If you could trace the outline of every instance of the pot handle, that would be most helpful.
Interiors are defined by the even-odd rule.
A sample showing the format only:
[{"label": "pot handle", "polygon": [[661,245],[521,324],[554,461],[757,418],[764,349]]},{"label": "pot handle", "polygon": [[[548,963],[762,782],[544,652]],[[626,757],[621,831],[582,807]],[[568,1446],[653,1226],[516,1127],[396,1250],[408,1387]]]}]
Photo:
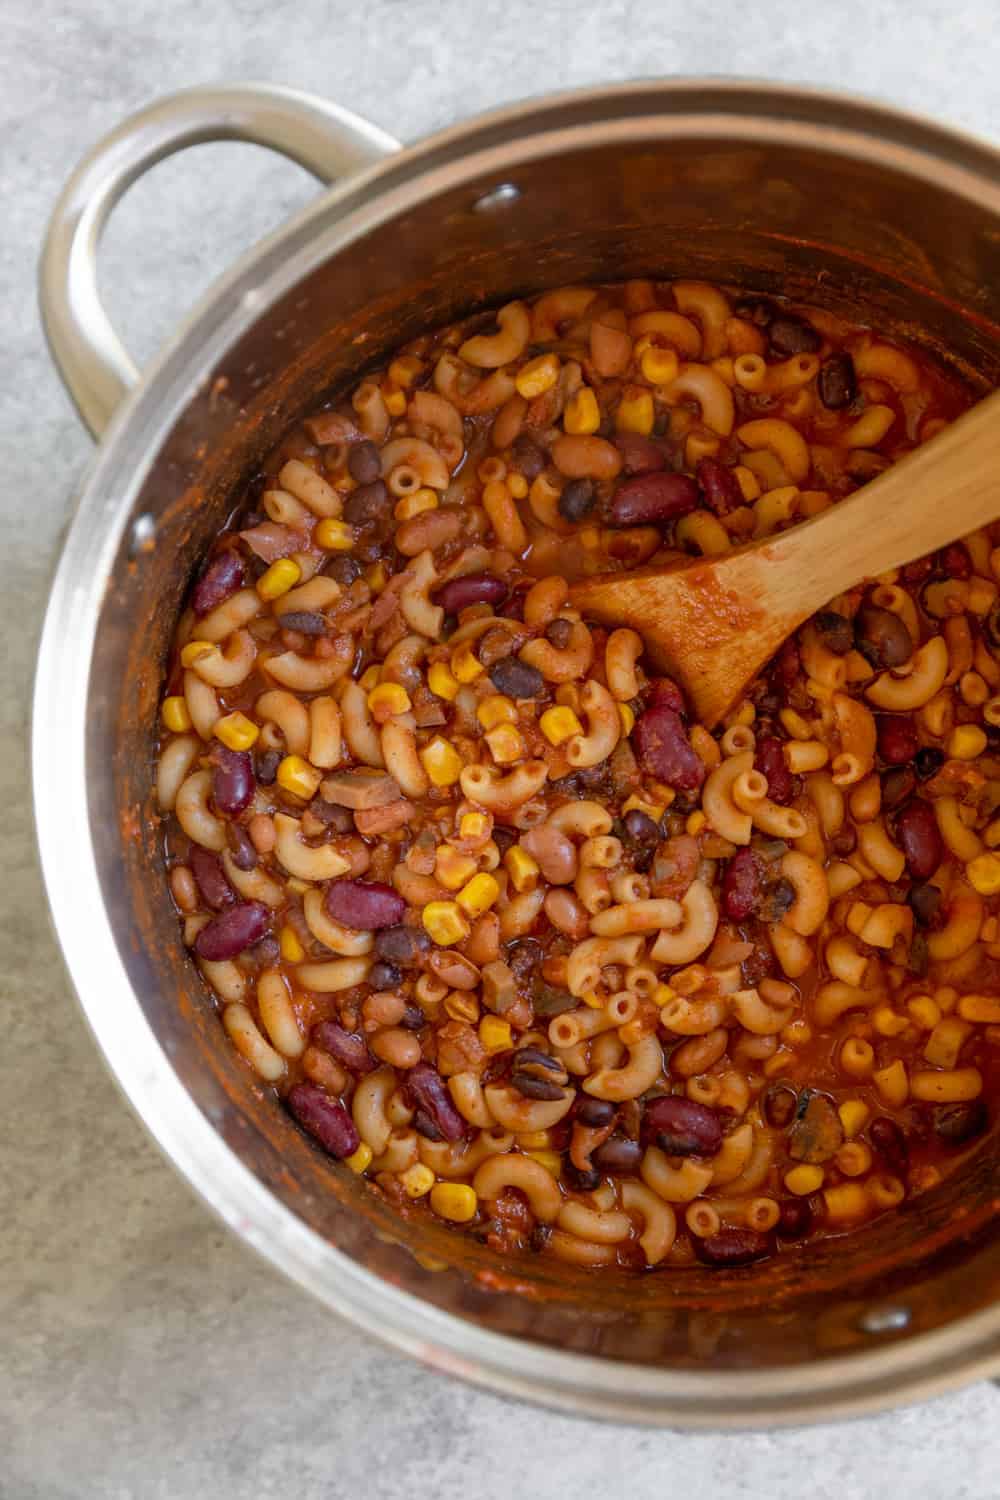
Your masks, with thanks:
[{"label": "pot handle", "polygon": [[110,213],[129,186],[160,160],[192,144],[237,139],[262,145],[293,159],[325,184],[373,164],[399,149],[399,142],[373,124],[317,96],[266,82],[194,87],[169,95],[132,115],[96,145],[76,168],[53,210],[40,262],[40,306],[47,340],[60,376],[91,434],[98,439],[140,374],[104,311],[97,287],[97,249]]}]

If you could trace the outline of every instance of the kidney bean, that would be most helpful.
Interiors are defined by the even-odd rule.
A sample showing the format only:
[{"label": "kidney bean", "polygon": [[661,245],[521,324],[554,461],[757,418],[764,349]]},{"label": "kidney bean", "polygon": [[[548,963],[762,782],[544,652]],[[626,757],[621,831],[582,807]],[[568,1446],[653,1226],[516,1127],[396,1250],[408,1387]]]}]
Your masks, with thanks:
[{"label": "kidney bean", "polygon": [[763,1107],[766,1119],[772,1127],[785,1129],[795,1117],[798,1104],[798,1094],[789,1084],[774,1084],[764,1094]]},{"label": "kidney bean", "polygon": [[363,1074],[372,1070],[377,1065],[369,1052],[365,1038],[359,1034],[349,1032],[337,1022],[329,1020],[319,1023],[312,1029],[312,1043],[331,1055],[353,1072]]},{"label": "kidney bean", "polygon": [[813,623],[822,643],[835,654],[843,655],[852,649],[854,642],[853,622],[845,616],[835,611],[824,610],[814,616]]},{"label": "kidney bean", "polygon": [[642,1138],[644,1142],[654,1142],[670,1156],[712,1156],[721,1148],[723,1136],[720,1120],[714,1111],[707,1106],[677,1095],[658,1097],[646,1105],[642,1120]]},{"label": "kidney bean", "polygon": [[710,457],[704,457],[697,463],[696,478],[706,504],[718,516],[727,514],[745,503],[742,491],[733,469]]},{"label": "kidney bean", "polygon": [[820,369],[817,384],[819,396],[823,405],[831,410],[839,410],[849,405],[855,398],[857,389],[856,377],[852,357],[847,352],[838,352],[823,362]]},{"label": "kidney bean", "polygon": [[196,616],[203,617],[243,586],[245,579],[244,563],[238,554],[232,550],[226,550],[214,558],[203,575],[196,584],[192,594],[192,607]]},{"label": "kidney bean", "polygon": [[688,514],[697,508],[699,499],[698,487],[689,476],[663,472],[643,473],[627,480],[618,486],[611,503],[610,518],[613,524],[621,526],[643,525],[666,522]]},{"label": "kidney bean", "polygon": [[972,570],[972,562],[967,549],[962,542],[953,542],[943,549],[941,553],[941,564],[945,572],[953,579],[964,580],[971,576]]},{"label": "kidney bean", "polygon": [[280,752],[276,750],[267,750],[256,757],[255,773],[257,782],[261,785],[272,785],[275,781],[277,769],[282,758]]},{"label": "kidney bean", "polygon": [[437,1126],[428,1114],[423,1109],[415,1109],[413,1117],[413,1127],[417,1133],[428,1140],[437,1142],[442,1140],[443,1136]]},{"label": "kidney bean", "polygon": [[232,905],[235,900],[235,894],[226,877],[220,860],[216,854],[198,845],[192,845],[188,862],[193,874],[204,902],[214,910],[219,911],[228,906]]},{"label": "kidney bean", "polygon": [[382,518],[388,510],[390,499],[388,488],[382,479],[378,478],[371,482],[361,485],[351,492],[344,503],[343,512],[343,519],[353,526],[364,526],[372,524]]},{"label": "kidney bean", "polygon": [[982,1098],[968,1102],[936,1107],[932,1113],[933,1129],[938,1138],[953,1146],[960,1145],[984,1132],[988,1124],[988,1109]]},{"label": "kidney bean", "polygon": [[776,1231],[783,1239],[798,1239],[807,1234],[812,1225],[813,1213],[807,1200],[802,1198],[782,1200],[779,1205],[779,1218]]},{"label": "kidney bean", "polygon": [[646,705],[646,709],[665,708],[670,709],[677,713],[682,714],[685,708],[683,696],[677,685],[670,678],[656,678],[650,684]]},{"label": "kidney bean", "polygon": [[756,745],[754,767],[766,777],[768,784],[768,795],[771,800],[786,806],[792,799],[795,789],[794,777],[785,762],[782,749],[782,741],[776,736],[763,736]]},{"label": "kidney bean", "polygon": [[430,1117],[445,1141],[454,1142],[460,1140],[465,1132],[465,1123],[455,1108],[443,1080],[437,1070],[428,1062],[419,1062],[407,1075],[405,1087],[408,1095],[415,1108],[420,1108]]},{"label": "kidney bean", "polygon": [[538,697],[543,693],[545,684],[541,672],[513,656],[507,656],[493,663],[489,670],[489,674],[491,681],[498,692],[515,699],[532,699]]},{"label": "kidney bean", "polygon": [[234,751],[219,743],[213,749],[212,755],[213,763],[212,798],[218,811],[229,817],[236,817],[250,805],[255,791],[255,780],[251,755],[245,751]]},{"label": "kidney bean", "polygon": [[601,1128],[610,1124],[617,1113],[617,1106],[610,1101],[601,1100],[587,1096],[578,1096],[578,1103],[574,1117],[584,1124],[593,1128]]},{"label": "kidney bean", "polygon": [[926,883],[913,886],[909,893],[908,900],[917,922],[925,928],[934,924],[940,910],[943,895],[939,887]]},{"label": "kidney bean", "polygon": [[436,602],[449,614],[456,614],[473,605],[484,603],[495,605],[503,602],[509,592],[507,584],[497,577],[487,574],[479,574],[455,578],[446,583],[436,594]]},{"label": "kidney bean", "polygon": [[706,774],[705,766],[692,747],[678,712],[664,707],[647,708],[636,722],[632,734],[632,742],[637,759],[645,771],[680,791],[695,791],[701,786]]},{"label": "kidney bean", "polygon": [[226,836],[233,862],[237,868],[243,871],[250,871],[257,867],[258,855],[252,841],[246,831],[238,823],[226,822]]},{"label": "kidney bean", "polygon": [[767,1236],[747,1229],[730,1228],[720,1230],[717,1234],[704,1238],[692,1236],[694,1250],[699,1259],[710,1265],[736,1267],[746,1265],[763,1258],[771,1252],[771,1243]]},{"label": "kidney bean", "polygon": [[429,937],[422,929],[399,925],[382,928],[376,934],[374,942],[374,953],[377,958],[405,969],[417,967],[432,945]]},{"label": "kidney bean", "polygon": [[358,485],[368,485],[379,479],[381,472],[380,454],[377,447],[371,440],[364,440],[351,446],[348,453],[347,466],[349,473]]},{"label": "kidney bean", "polygon": [[208,923],[195,938],[194,949],[198,956],[208,961],[216,962],[232,959],[262,938],[269,925],[271,917],[270,909],[259,900],[232,904]]},{"label": "kidney bean", "polygon": [[768,334],[771,351],[776,354],[786,356],[804,353],[815,353],[822,344],[821,334],[805,319],[788,313],[782,313],[775,317],[768,326]]},{"label": "kidney bean", "polygon": [[567,521],[574,522],[581,520],[593,510],[596,498],[594,485],[592,480],[584,478],[569,481],[561,492],[557,507],[560,515]]},{"label": "kidney bean", "polygon": [[912,878],[919,881],[927,881],[940,864],[944,851],[943,842],[932,807],[925,801],[915,798],[903,807],[896,818],[896,835],[907,861],[907,868]]},{"label": "kidney bean", "polygon": [[872,1121],[868,1132],[871,1145],[891,1171],[899,1175],[905,1174],[909,1160],[909,1148],[905,1137],[899,1125],[889,1117],[881,1116]]},{"label": "kidney bean", "polygon": [[597,1168],[612,1175],[617,1175],[637,1172],[645,1150],[640,1142],[619,1134],[613,1134],[593,1152],[591,1159]]},{"label": "kidney bean", "polygon": [[897,614],[867,602],[859,609],[854,622],[855,645],[870,664],[879,669],[899,666],[910,660],[913,650],[911,635],[902,620]]},{"label": "kidney bean", "polygon": [[881,780],[883,809],[891,810],[901,805],[913,792],[916,786],[916,777],[910,766],[901,766],[883,774]]},{"label": "kidney bean", "polygon": [[325,617],[320,612],[304,611],[288,611],[279,616],[282,629],[294,631],[312,637],[324,635],[328,632],[329,624]]},{"label": "kidney bean", "polygon": [[877,714],[876,719],[878,753],[886,763],[892,765],[902,765],[911,761],[916,754],[918,745],[916,725],[911,717],[906,715]]},{"label": "kidney bean", "polygon": [[315,1083],[301,1081],[288,1092],[286,1103],[295,1120],[323,1146],[326,1151],[338,1160],[353,1155],[360,1145],[360,1138],[352,1117],[339,1099],[328,1094]]},{"label": "kidney bean", "polygon": [[395,927],[401,922],[406,910],[406,902],[392,887],[384,883],[342,879],[331,882],[326,891],[324,902],[327,911],[333,919],[354,930],[375,930]]},{"label": "kidney bean", "polygon": [[650,473],[664,469],[666,464],[666,456],[660,445],[643,435],[636,433],[617,433],[614,439],[615,444],[621,453],[623,471],[630,476]]},{"label": "kidney bean", "polygon": [[723,876],[721,896],[724,913],[731,921],[743,921],[753,913],[760,898],[761,890],[761,876],[758,860],[749,848],[742,848],[727,862]]}]

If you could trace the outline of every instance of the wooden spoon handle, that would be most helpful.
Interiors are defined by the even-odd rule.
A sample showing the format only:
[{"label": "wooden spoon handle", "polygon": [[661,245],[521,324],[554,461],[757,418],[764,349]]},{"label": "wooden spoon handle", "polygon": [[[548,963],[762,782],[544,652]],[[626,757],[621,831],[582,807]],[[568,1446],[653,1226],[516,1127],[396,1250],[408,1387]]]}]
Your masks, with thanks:
[{"label": "wooden spoon handle", "polygon": [[789,579],[804,615],[865,579],[874,577],[928,554],[1000,516],[1000,395],[998,391],[981,402],[932,439],[850,496],[799,527],[774,539],[784,569],[794,570]]}]

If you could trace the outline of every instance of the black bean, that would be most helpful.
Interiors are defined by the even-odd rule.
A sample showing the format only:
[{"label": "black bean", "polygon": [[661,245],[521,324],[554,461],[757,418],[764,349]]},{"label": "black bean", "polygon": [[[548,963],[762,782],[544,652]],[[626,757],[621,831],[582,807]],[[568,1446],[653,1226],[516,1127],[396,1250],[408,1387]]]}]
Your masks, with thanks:
[{"label": "black bean", "polygon": [[601,1185],[601,1173],[595,1169],[581,1170],[575,1166],[573,1162],[567,1159],[563,1161],[562,1169],[563,1175],[568,1185],[572,1191],[583,1192],[591,1192]]},{"label": "black bean", "polygon": [[595,1128],[601,1128],[611,1123],[617,1111],[614,1103],[585,1096],[580,1099],[576,1114],[576,1118],[585,1125]]},{"label": "black bean", "polygon": [[280,752],[273,750],[268,750],[256,755],[255,766],[256,779],[260,785],[272,785],[275,781],[277,769],[282,758]]},{"label": "black bean", "polygon": [[324,563],[320,571],[325,575],[332,578],[346,588],[361,575],[361,566],[354,558],[343,552],[329,557]]},{"label": "black bean", "polygon": [[983,1133],[988,1123],[988,1111],[985,1103],[981,1098],[970,1102],[935,1107],[932,1117],[935,1134],[950,1145],[959,1145]]},{"label": "black bean", "polygon": [[770,923],[780,921],[794,903],[796,894],[794,887],[788,879],[783,877],[766,887],[757,915],[761,920]]},{"label": "black bean", "polygon": [[751,1230],[731,1228],[721,1230],[714,1235],[704,1238],[693,1236],[693,1246],[698,1257],[707,1264],[723,1266],[744,1266],[762,1258],[771,1252],[771,1244],[767,1237]]},{"label": "black bean", "polygon": [[821,347],[822,341],[821,335],[806,319],[785,313],[775,318],[770,323],[768,329],[769,342],[772,353],[784,356],[815,352]]},{"label": "black bean", "polygon": [[914,762],[917,775],[922,781],[930,779],[941,769],[945,762],[945,754],[937,747],[925,746],[917,751]]},{"label": "black bean", "polygon": [[311,816],[336,833],[348,833],[354,830],[353,814],[350,809],[317,796],[310,801],[308,810]]},{"label": "black bean", "polygon": [[329,625],[324,615],[318,612],[306,611],[289,611],[280,615],[280,623],[283,629],[293,630],[305,635],[313,637],[326,634],[329,629]]},{"label": "black bean", "polygon": [[501,859],[513,844],[517,842],[518,836],[516,830],[500,825],[495,825],[493,831],[493,841],[497,846]]},{"label": "black bean", "polygon": [[380,519],[386,512],[389,506],[390,498],[387,486],[380,478],[373,482],[359,486],[348,496],[343,509],[343,519],[353,526],[363,526],[371,524]]},{"label": "black bean", "polygon": [[859,610],[854,621],[855,644],[860,652],[872,666],[880,669],[899,666],[909,661],[913,653],[913,644],[909,631],[900,617],[893,612],[866,602]]},{"label": "black bean", "polygon": [[906,1171],[909,1160],[909,1148],[904,1133],[898,1124],[887,1116],[875,1118],[870,1125],[868,1134],[872,1146],[892,1172],[902,1175]]},{"label": "black bean", "polygon": [[418,1108],[414,1114],[412,1123],[415,1131],[426,1139],[436,1142],[443,1140],[443,1134],[428,1113],[424,1110]]},{"label": "black bean", "polygon": [[626,813],[622,821],[624,834],[627,841],[640,847],[648,847],[657,843],[660,837],[659,826],[650,816],[639,809],[633,808]]},{"label": "black bean", "polygon": [[427,1016],[419,1005],[411,1003],[406,1006],[403,1015],[398,1023],[402,1028],[412,1031],[420,1031],[427,1023]]},{"label": "black bean", "polygon": [[768,1124],[776,1128],[783,1129],[789,1125],[795,1116],[798,1102],[798,1094],[789,1084],[778,1083],[769,1087],[764,1096],[763,1107]]},{"label": "black bean", "polygon": [[515,1090],[526,1098],[545,1101],[562,1100],[565,1096],[564,1088],[557,1083],[522,1072],[515,1068],[510,1080]]},{"label": "black bean", "polygon": [[364,440],[356,444],[352,445],[348,453],[347,466],[349,473],[358,485],[368,485],[379,479],[381,474],[381,464],[379,452],[375,444],[369,440]]},{"label": "black bean", "polygon": [[614,1175],[637,1172],[645,1150],[640,1143],[623,1135],[613,1134],[594,1151],[591,1158],[595,1165],[604,1171]]},{"label": "black bean", "polygon": [[376,958],[404,969],[408,969],[419,965],[422,955],[431,948],[430,938],[420,929],[402,925],[377,930],[374,942],[374,951]]},{"label": "black bean", "polygon": [[753,323],[756,327],[766,328],[778,314],[778,310],[773,303],[764,297],[741,299],[734,308],[734,315],[738,318]]},{"label": "black bean", "polygon": [[256,868],[258,861],[257,851],[245,829],[233,822],[226,822],[226,836],[233,862],[240,871],[250,871]]},{"label": "black bean", "polygon": [[857,386],[853,362],[850,355],[845,352],[838,352],[822,363],[818,378],[818,391],[820,399],[824,406],[831,410],[839,410],[849,405],[855,398]]},{"label": "black bean", "polygon": [[373,964],[368,974],[367,981],[375,991],[382,991],[396,988],[402,981],[403,976],[402,970],[395,965],[384,961],[379,961]]},{"label": "black bean", "polygon": [[939,888],[929,883],[914,885],[910,890],[908,899],[916,920],[921,926],[928,927],[933,924],[940,910],[943,894]]},{"label": "black bean", "polygon": [[907,766],[896,768],[884,774],[881,779],[883,808],[890,810],[900,805],[911,795],[916,783],[914,772]]},{"label": "black bean", "polygon": [[546,466],[547,460],[545,452],[530,435],[521,433],[513,444],[513,458],[515,467],[529,481],[535,479]]},{"label": "black bean", "polygon": [[559,514],[568,521],[577,522],[589,514],[594,507],[596,496],[593,481],[587,478],[571,480],[564,488],[559,498],[558,505]]},{"label": "black bean", "polygon": [[507,656],[493,663],[489,670],[489,674],[491,681],[498,692],[514,699],[532,699],[538,697],[543,693],[545,685],[541,672],[513,656]]},{"label": "black bean", "polygon": [[557,617],[548,624],[545,631],[546,639],[558,650],[564,650],[568,646],[572,631],[572,622],[562,617]]},{"label": "black bean", "polygon": [[814,625],[824,645],[831,651],[838,655],[843,655],[852,649],[854,642],[854,634],[851,620],[836,611],[823,610],[814,617]]},{"label": "black bean", "polygon": [[807,1200],[800,1198],[782,1200],[779,1206],[779,1216],[777,1231],[782,1238],[797,1239],[805,1235],[812,1226],[813,1213]]},{"label": "black bean", "polygon": [[541,945],[536,939],[524,938],[510,943],[506,951],[506,960],[517,980],[523,985],[540,965],[544,956]]}]

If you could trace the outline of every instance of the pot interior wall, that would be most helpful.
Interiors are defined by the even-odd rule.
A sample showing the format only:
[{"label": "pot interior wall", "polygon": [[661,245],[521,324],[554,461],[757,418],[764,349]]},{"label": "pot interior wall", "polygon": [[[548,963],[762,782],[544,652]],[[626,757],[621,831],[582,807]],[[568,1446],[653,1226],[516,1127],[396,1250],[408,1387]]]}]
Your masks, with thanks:
[{"label": "pot interior wall", "polygon": [[[235,1151],[286,1204],[341,1250],[424,1299],[492,1328],[550,1344],[639,1362],[773,1364],[853,1349],[904,1333],[865,1333],[860,1315],[887,1295],[910,1310],[909,1332],[933,1327],[994,1297],[998,1268],[984,1241],[995,1185],[991,1150],[980,1151],[957,1176],[900,1213],[854,1236],[742,1272],[598,1280],[545,1261],[504,1264],[484,1249],[419,1220],[403,1225],[368,1188],[316,1152],[234,1055],[181,944],[163,883],[159,825],[150,796],[152,727],[165,650],[191,568],[233,501],[240,479],[317,392],[341,388],[393,347],[426,328],[532,290],[576,280],[685,275],[792,294],[837,310],[868,309],[876,322],[924,344],[981,386],[996,383],[1000,369],[1000,270],[994,216],[973,201],[859,157],[847,161],[823,150],[703,139],[658,140],[635,134],[541,156],[432,190],[318,265],[241,337],[191,402],[151,466],[133,511],[155,519],[156,545],[120,559],[104,606],[93,670],[88,762],[99,863],[123,958],[152,1025],[186,1086]],[[337,218],[319,213],[311,231],[334,237]]]}]

